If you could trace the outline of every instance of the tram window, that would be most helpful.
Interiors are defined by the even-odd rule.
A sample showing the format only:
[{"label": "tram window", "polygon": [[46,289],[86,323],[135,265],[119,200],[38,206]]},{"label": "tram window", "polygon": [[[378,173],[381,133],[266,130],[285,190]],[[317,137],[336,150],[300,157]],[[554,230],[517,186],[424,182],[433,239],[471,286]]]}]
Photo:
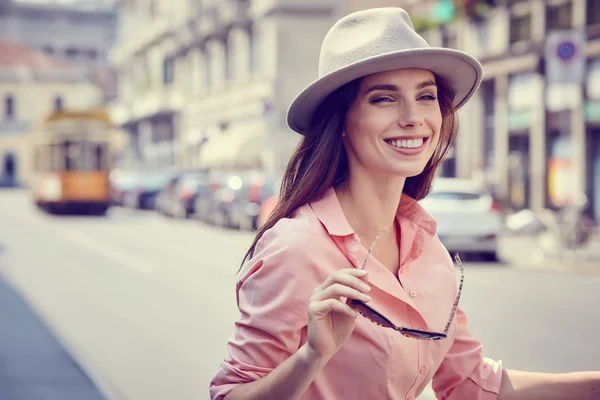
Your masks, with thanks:
[{"label": "tram window", "polygon": [[41,149],[39,148],[35,148],[34,151],[33,159],[34,163],[34,171],[40,171],[40,159]]},{"label": "tram window", "polygon": [[48,167],[48,151],[47,147],[41,147],[41,146],[36,148],[35,154],[34,156],[35,170],[38,171],[42,172],[47,171]]},{"label": "tram window", "polygon": [[56,172],[62,170],[64,165],[62,146],[57,144],[53,144],[48,147],[49,153],[49,160],[48,171]]},{"label": "tram window", "polygon": [[71,141],[65,141],[62,145],[61,151],[64,161],[65,165],[65,170],[69,171],[70,170],[74,169],[75,165],[73,158],[74,153],[78,152],[77,151],[77,149],[73,146],[76,144],[69,142]]},{"label": "tram window", "polygon": [[64,146],[64,152],[65,168],[67,171],[72,170],[88,170],[90,169],[88,165],[86,165],[86,159],[88,158],[86,152],[87,149],[84,143],[73,141],[65,141]]},{"label": "tram window", "polygon": [[107,168],[106,153],[106,146],[103,144],[99,144],[95,145],[95,152],[94,156],[95,164],[95,168],[98,170],[103,170]]}]

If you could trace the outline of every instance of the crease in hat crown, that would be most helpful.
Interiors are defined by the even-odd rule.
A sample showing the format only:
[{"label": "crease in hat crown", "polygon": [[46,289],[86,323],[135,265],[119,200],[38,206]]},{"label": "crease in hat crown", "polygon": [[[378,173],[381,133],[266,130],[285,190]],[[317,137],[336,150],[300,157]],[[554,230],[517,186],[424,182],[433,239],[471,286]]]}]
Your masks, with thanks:
[{"label": "crease in hat crown", "polygon": [[419,48],[430,48],[429,44],[416,32],[408,14],[404,9],[396,7],[383,7],[354,12],[341,19],[329,30],[324,39],[320,50],[319,65],[319,78],[324,76],[348,65],[388,53]]},{"label": "crease in hat crown", "polygon": [[358,78],[375,73],[396,69],[409,68],[428,69],[449,82],[457,92],[453,104],[457,110],[473,95],[479,86],[483,75],[481,63],[473,57],[461,51],[445,48],[432,47],[415,30],[409,15],[404,9],[397,7],[380,7],[355,12],[342,18],[332,26],[325,36],[320,49],[317,79],[303,89],[290,104],[287,115],[287,121],[290,128],[301,134],[305,133],[315,110],[326,97],[345,84]]}]

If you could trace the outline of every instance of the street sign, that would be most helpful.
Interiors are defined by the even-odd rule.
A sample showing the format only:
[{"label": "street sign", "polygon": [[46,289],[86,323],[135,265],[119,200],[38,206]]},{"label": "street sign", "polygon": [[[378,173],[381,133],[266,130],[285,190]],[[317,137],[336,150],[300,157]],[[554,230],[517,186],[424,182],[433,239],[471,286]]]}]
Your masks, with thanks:
[{"label": "street sign", "polygon": [[436,22],[443,24],[450,22],[454,18],[455,14],[455,8],[454,4],[452,0],[439,0],[431,9],[431,15]]},{"label": "street sign", "polygon": [[576,30],[568,30],[564,31],[553,31],[548,34],[545,48],[546,70],[546,79],[548,84],[560,83],[567,84],[583,84],[585,77],[585,66],[586,60],[585,51],[585,45],[586,41],[584,32]]}]

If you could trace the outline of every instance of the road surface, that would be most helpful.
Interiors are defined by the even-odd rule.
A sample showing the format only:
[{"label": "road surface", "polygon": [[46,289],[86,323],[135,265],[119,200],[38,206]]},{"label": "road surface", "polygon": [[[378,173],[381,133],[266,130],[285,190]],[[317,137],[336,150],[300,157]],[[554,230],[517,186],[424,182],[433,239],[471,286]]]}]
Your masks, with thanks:
[{"label": "road surface", "polygon": [[[0,274],[22,294],[109,399],[125,400],[208,399],[208,382],[217,370],[237,315],[234,293],[235,274],[242,256],[252,238],[252,234],[213,228],[192,220],[173,220],[148,212],[113,209],[107,217],[57,217],[44,214],[35,209],[24,191],[1,191],[0,196]],[[597,333],[600,329],[600,274],[591,272],[581,273],[511,267],[507,265],[467,263],[465,285],[461,305],[469,317],[472,333],[483,342],[486,356],[502,360],[506,368],[554,372],[600,369]]]}]

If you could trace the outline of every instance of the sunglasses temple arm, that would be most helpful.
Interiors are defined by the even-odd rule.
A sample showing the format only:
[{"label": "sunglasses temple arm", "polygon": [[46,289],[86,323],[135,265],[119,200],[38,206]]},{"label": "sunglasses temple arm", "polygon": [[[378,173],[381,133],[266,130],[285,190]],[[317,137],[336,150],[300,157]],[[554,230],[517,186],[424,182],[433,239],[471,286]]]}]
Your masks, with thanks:
[{"label": "sunglasses temple arm", "polygon": [[447,334],[452,323],[454,319],[461,295],[464,279],[464,267],[458,253],[456,253],[454,258],[461,271],[461,278],[460,285],[458,289],[457,297],[453,306],[449,320],[443,332],[445,334]]}]

